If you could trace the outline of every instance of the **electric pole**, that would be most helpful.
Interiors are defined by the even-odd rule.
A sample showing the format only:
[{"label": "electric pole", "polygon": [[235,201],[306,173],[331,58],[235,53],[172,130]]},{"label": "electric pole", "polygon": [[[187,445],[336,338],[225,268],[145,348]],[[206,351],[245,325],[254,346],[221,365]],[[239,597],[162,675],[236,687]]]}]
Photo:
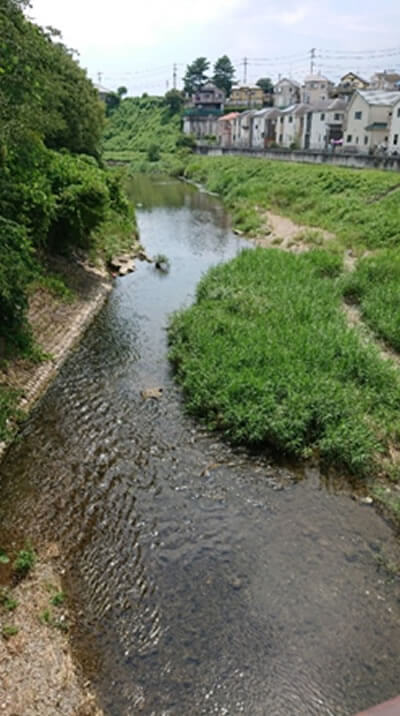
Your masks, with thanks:
[{"label": "electric pole", "polygon": [[243,61],[244,70],[243,75],[243,80],[245,86],[247,83],[247,73],[248,63],[248,59],[246,56]]},{"label": "electric pole", "polygon": [[177,88],[177,65],[178,64],[174,63],[173,68],[173,89],[176,90]]},{"label": "electric pole", "polygon": [[312,76],[314,73],[315,61],[315,57],[316,49],[314,48],[312,48],[310,52],[310,72]]},{"label": "electric pole", "polygon": [[98,78],[98,82],[101,86],[102,80],[102,72],[98,72],[97,74]]}]

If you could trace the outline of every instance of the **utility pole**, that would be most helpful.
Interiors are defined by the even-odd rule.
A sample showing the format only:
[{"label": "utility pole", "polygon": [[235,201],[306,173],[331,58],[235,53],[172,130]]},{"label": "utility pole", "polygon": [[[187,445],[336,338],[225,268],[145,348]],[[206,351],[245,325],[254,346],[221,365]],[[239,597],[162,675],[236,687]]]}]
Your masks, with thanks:
[{"label": "utility pole", "polygon": [[314,48],[312,48],[310,52],[310,72],[312,76],[314,73],[315,61],[315,57],[316,49]]},{"label": "utility pole", "polygon": [[101,86],[102,82],[102,72],[98,72],[97,74],[98,78],[98,82]]},{"label": "utility pole", "polygon": [[248,59],[246,56],[243,60],[244,71],[243,74],[243,80],[245,86],[247,83],[247,75],[248,63]]},{"label": "utility pole", "polygon": [[177,88],[177,65],[178,64],[174,63],[173,68],[173,89],[176,90]]}]

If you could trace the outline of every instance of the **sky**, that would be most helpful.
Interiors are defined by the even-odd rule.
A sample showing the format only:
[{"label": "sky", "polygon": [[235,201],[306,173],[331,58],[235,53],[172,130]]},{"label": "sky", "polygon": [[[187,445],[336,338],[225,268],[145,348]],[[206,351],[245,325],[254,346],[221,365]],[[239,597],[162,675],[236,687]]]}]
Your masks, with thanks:
[{"label": "sky", "polygon": [[375,70],[392,69],[400,71],[400,0],[258,0],[129,0],[116,0],[101,3],[97,0],[32,0],[29,17],[40,25],[54,27],[62,31],[65,44],[79,53],[79,61],[94,81],[111,90],[123,85],[131,95],[162,94],[173,86],[173,64],[177,64],[177,81],[180,89],[187,64],[200,56],[206,56],[212,63],[223,54],[227,54],[235,65],[237,82],[242,84],[247,74],[247,83],[253,83],[261,77],[270,76],[275,82],[281,74],[301,81],[310,71],[310,51],[315,48],[315,69],[335,81],[350,69],[368,79]]}]

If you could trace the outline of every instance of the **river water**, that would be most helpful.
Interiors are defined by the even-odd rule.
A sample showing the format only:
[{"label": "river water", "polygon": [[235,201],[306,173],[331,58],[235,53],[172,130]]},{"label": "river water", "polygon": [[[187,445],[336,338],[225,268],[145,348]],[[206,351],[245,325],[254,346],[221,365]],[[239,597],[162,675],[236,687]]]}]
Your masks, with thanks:
[{"label": "river water", "polygon": [[[374,509],[337,492],[310,466],[299,481],[299,471],[267,458],[231,450],[187,417],[168,365],[165,327],[169,313],[192,302],[197,281],[209,266],[233,257],[247,244],[232,234],[227,216],[218,200],[177,181],[136,178],[131,187],[132,200],[141,207],[137,212],[142,243],[149,254],[164,253],[170,258],[171,272],[162,275],[147,263],[140,263],[135,274],[117,280],[109,301],[26,424],[20,441],[12,447],[0,469],[0,516],[3,541],[24,534],[38,546],[56,540],[65,556],[65,585],[77,619],[72,632],[73,648],[93,681],[106,715],[145,714],[180,716],[207,714],[239,714],[275,716],[346,716],[400,692],[400,614],[399,583],[381,563],[400,556],[392,531]],[[161,400],[144,400],[140,391],[162,386]]]}]

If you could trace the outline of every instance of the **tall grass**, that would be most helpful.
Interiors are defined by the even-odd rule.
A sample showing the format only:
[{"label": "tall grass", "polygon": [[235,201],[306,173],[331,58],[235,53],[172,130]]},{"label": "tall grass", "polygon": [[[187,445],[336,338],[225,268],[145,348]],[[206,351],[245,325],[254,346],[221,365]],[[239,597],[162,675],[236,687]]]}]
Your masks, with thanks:
[{"label": "tall grass", "polygon": [[196,302],[191,308],[175,314],[169,328],[170,355],[185,393],[188,410],[206,422],[210,428],[220,430],[232,443],[259,446],[269,445],[294,456],[306,456],[315,451],[326,461],[344,466],[357,475],[367,475],[375,470],[379,453],[385,449],[389,439],[395,440],[400,432],[400,380],[394,368],[380,358],[376,348],[362,344],[356,332],[347,326],[341,307],[341,289],[337,277],[341,270],[341,258],[320,250],[297,256],[274,249],[246,250],[230,263],[213,268],[199,283]]},{"label": "tall grass", "polygon": [[388,249],[373,256],[365,257],[358,262],[356,270],[347,276],[344,280],[344,295],[349,299],[359,303],[363,317],[376,334],[382,338],[396,350],[400,352],[400,249]]},{"label": "tall grass", "polygon": [[328,230],[334,233],[349,247],[361,246],[371,248],[400,246],[400,178],[398,174],[380,171],[369,171],[327,166],[313,166],[245,157],[195,157],[191,158],[186,168],[186,176],[204,184],[209,190],[219,193],[231,209],[255,213],[255,207],[272,210],[290,217],[296,221]]}]

